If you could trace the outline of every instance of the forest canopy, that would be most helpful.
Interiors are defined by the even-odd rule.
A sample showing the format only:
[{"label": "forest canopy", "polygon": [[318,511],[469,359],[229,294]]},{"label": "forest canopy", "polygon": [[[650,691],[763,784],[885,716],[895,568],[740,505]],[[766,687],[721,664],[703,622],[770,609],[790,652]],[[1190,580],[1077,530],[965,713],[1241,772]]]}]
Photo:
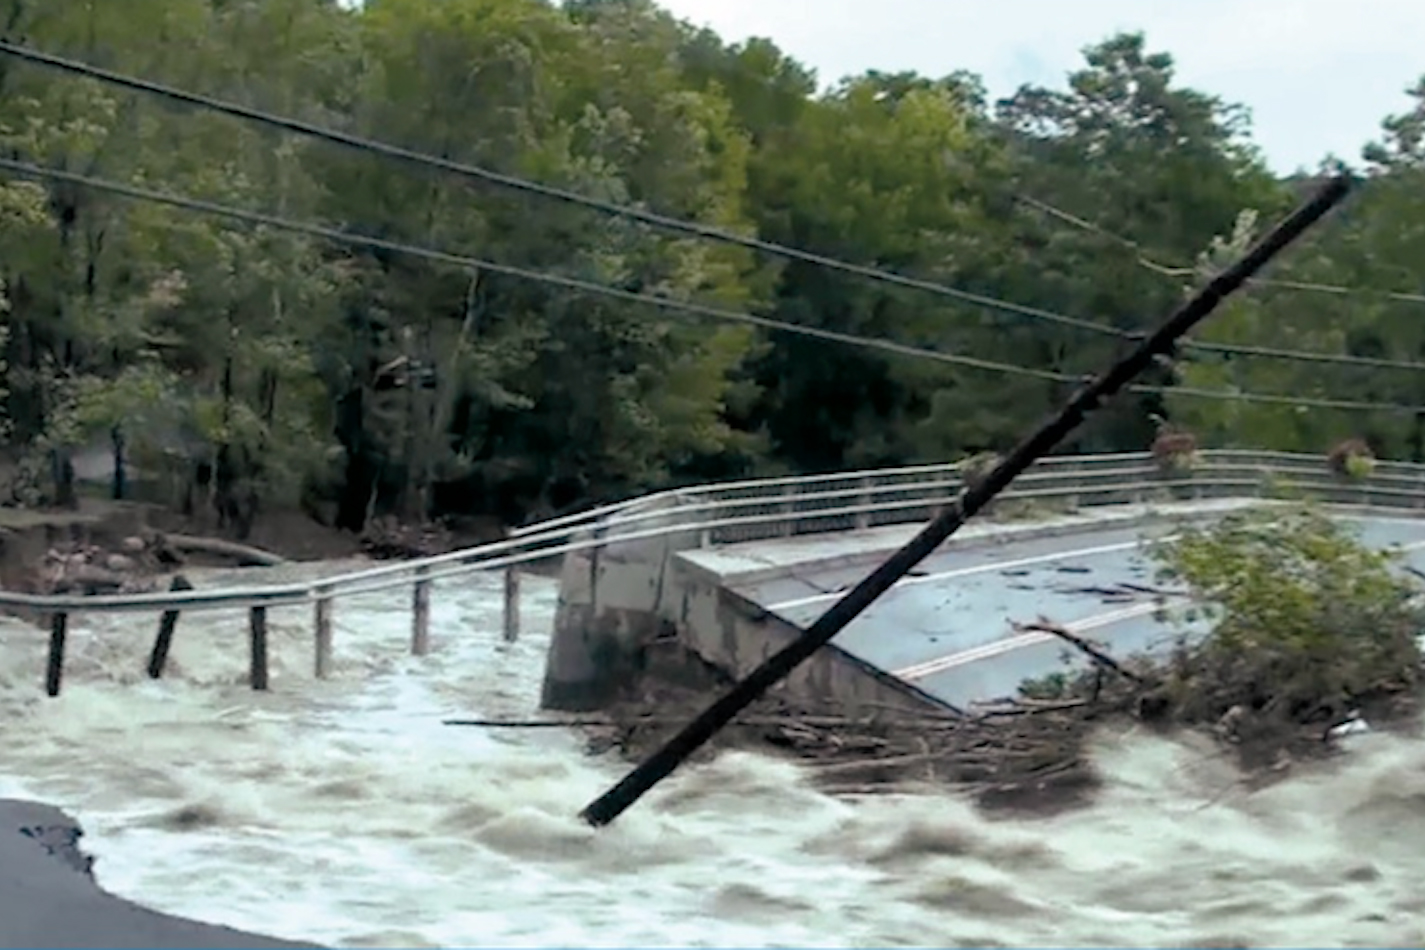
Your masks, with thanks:
[{"label": "forest canopy", "polygon": [[[375,513],[420,520],[445,514],[489,514],[511,522],[665,485],[710,478],[943,461],[1003,448],[1300,198],[1305,181],[1274,176],[1253,144],[1243,108],[1176,82],[1172,58],[1135,33],[1105,38],[1057,88],[1029,87],[991,103],[978,78],[948,65],[944,77],[868,72],[822,90],[811,72],[764,39],[733,43],[638,0],[369,0],[357,9],[329,0],[0,0],[7,40],[380,142],[1005,302],[1000,308],[679,233],[526,192],[491,186],[0,57],[0,140],[5,158],[617,289],[1000,364],[977,368],[686,314],[517,276],[220,219],[73,185],[0,174],[0,434],[9,465],[37,473],[98,445],[185,492],[206,485],[226,523],[240,535],[259,509],[302,506],[354,531]],[[1351,169],[1364,183],[1350,204],[1205,325],[1179,357],[1081,431],[1065,451],[1145,450],[1166,418],[1206,445],[1320,452],[1357,437],[1382,456],[1425,460],[1425,286],[1425,78],[1408,113],[1386,117]],[[6,503],[54,501],[48,479],[39,476]]]}]

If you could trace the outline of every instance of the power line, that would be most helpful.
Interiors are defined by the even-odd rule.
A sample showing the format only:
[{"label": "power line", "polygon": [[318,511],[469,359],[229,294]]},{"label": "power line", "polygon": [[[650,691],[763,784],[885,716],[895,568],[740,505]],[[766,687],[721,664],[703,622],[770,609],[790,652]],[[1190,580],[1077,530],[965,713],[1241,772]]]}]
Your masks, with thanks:
[{"label": "power line", "polygon": [[[664,311],[750,325],[812,338],[974,369],[1059,383],[1082,383],[1084,379],[1067,374],[937,351],[881,339],[816,328],[752,314],[620,289],[588,281],[369,236],[354,234],[324,225],[303,222],[4,158],[0,158],[0,168],[25,178],[61,182],[125,198],[322,239],[349,246],[384,250],[461,268],[487,271],[594,296],[601,296],[656,308]],[[1221,391],[1171,387],[1135,386],[1131,391],[1144,394],[1185,395],[1193,398],[1292,405],[1307,408],[1423,413],[1425,408],[1389,403],[1323,399],[1287,395]]]},{"label": "power line", "polygon": [[[1141,335],[1098,322],[1013,302],[830,257],[730,231],[593,198],[551,186],[340,131],[97,67],[83,62],[0,40],[0,52],[43,66],[264,125],[526,193],[633,220],[666,230],[729,244],[947,298],[996,312],[1026,317],[1118,339],[1134,341]],[[1234,354],[1267,359],[1399,369],[1425,369],[1425,364],[1362,357],[1184,341],[1182,349]],[[1055,213],[1092,228],[1091,224],[1053,208]]]},{"label": "power line", "polygon": [[1231,356],[1243,356],[1312,363],[1419,371],[1425,370],[1425,363],[1415,361],[1302,351],[1287,351],[1251,345],[1216,343],[1204,341],[1193,341],[1187,344],[1187,348],[1203,352],[1210,352]]},{"label": "power line", "polygon": [[[1093,233],[1122,246],[1134,253],[1139,264],[1146,269],[1170,277],[1192,277],[1197,275],[1195,268],[1163,264],[1148,256],[1140,243],[1108,230],[1102,226],[1036,198],[1023,195],[1014,195],[1015,200],[1033,209],[1086,232]],[[1393,291],[1381,291],[1277,278],[1253,278],[1247,282],[1253,285],[1342,296],[1362,296],[1379,297],[1405,303],[1425,304],[1425,295]],[[1410,363],[1409,368],[1425,368],[1425,364]]]},{"label": "power line", "polygon": [[587,208],[608,215],[630,219],[668,231],[709,239],[878,281],[943,296],[994,311],[1034,318],[1101,334],[1118,335],[1122,332],[1100,323],[1014,303],[928,281],[849,262],[722,229],[606,201],[483,168],[422,153],[369,138],[358,136],[97,67],[89,64],[0,40],[0,52],[40,65],[264,125],[474,179],[513,190]]},{"label": "power line", "polygon": [[[1287,361],[1415,371],[1425,370],[1425,363],[1417,361],[1293,350],[1242,344],[1217,343],[1208,341],[1188,340],[1181,344],[1182,349],[1203,352]],[[1170,277],[1193,277],[1198,273],[1192,268],[1164,265],[1147,256],[1139,243],[1108,230],[1102,226],[1032,197],[1016,194],[1014,200],[1044,214],[1123,246],[1134,254],[1137,263],[1149,270]],[[1296,281],[1264,278],[1255,278],[1248,282],[1253,285],[1346,295],[1375,295],[1404,302],[1425,303],[1425,295],[1354,290],[1350,288]]]},{"label": "power line", "polygon": [[1267,394],[1251,392],[1234,393],[1229,391],[1209,390],[1191,387],[1167,387],[1133,386],[1129,390],[1137,393],[1187,396],[1193,398],[1208,398],[1220,400],[1282,405],[1302,408],[1329,409],[1348,411],[1395,411],[1416,413],[1425,412],[1425,406],[1419,407],[1374,402],[1316,397],[1300,397],[1282,394]]},{"label": "power line", "polygon": [[926,349],[892,341],[795,324],[776,319],[622,289],[579,279],[343,231],[329,226],[299,222],[266,214],[12,160],[0,157],[0,168],[28,178],[58,181],[120,196],[131,200],[154,203],[360,247],[384,250],[468,269],[478,269],[597,296],[603,296],[671,311],[758,326],[764,328],[981,370],[1024,375],[1057,382],[1070,378],[1062,374]]}]

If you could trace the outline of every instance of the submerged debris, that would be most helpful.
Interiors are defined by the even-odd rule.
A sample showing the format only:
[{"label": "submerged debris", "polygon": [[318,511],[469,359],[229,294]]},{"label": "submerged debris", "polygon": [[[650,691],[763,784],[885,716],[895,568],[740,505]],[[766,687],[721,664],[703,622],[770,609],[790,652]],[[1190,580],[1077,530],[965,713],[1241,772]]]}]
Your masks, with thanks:
[{"label": "submerged debris", "polygon": [[[1029,700],[1009,701],[964,713],[930,707],[894,706],[860,703],[854,707],[825,703],[814,708],[779,697],[763,697],[698,753],[704,760],[723,750],[738,748],[791,757],[808,766],[818,786],[831,793],[865,794],[920,783],[951,783],[967,788],[986,806],[1041,808],[1081,803],[1098,782],[1085,749],[1103,711],[1083,700],[1042,703]],[[638,695],[629,697],[601,715],[579,721],[588,736],[590,753],[616,752],[633,760],[646,756],[684,726],[727,682],[711,689],[646,678]]]}]

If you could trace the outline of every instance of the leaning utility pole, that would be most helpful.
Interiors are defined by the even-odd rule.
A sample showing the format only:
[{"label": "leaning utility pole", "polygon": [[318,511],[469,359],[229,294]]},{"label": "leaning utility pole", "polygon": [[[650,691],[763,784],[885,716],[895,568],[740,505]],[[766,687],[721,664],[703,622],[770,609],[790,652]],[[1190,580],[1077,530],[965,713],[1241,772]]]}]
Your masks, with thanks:
[{"label": "leaning utility pole", "polygon": [[1170,355],[1181,337],[1215,310],[1223,299],[1240,288],[1254,274],[1346,197],[1351,187],[1349,178],[1339,175],[1328,180],[1315,195],[1185,303],[1133,351],[1072,397],[1061,411],[1024,439],[979,483],[968,487],[918,534],[833,605],[791,644],[770,657],[613,787],[586,807],[581,815],[590,825],[603,826],[614,820],[745,709],[817,651],[947,539],[1033,463],[1044,456],[1105,402],[1151,365],[1156,357]]}]

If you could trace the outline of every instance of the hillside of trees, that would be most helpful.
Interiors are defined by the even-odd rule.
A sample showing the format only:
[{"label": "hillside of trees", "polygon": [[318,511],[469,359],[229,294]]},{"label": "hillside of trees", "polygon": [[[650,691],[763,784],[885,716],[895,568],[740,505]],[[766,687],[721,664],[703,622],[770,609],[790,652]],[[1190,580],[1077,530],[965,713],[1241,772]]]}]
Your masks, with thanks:
[{"label": "hillside of trees", "polygon": [[[64,502],[69,462],[83,450],[120,448],[130,467],[161,480],[174,505],[214,506],[237,536],[263,511],[298,507],[353,531],[375,516],[493,515],[511,523],[682,481],[945,460],[1004,447],[1301,196],[1304,182],[1277,178],[1254,147],[1243,109],[1174,82],[1172,59],[1135,34],[1106,38],[1059,88],[1031,88],[991,103],[974,75],[864,74],[821,91],[813,74],[765,40],[731,44],[638,0],[373,0],[356,10],[325,0],[0,0],[6,39],[95,65],[487,169],[1012,303],[994,307],[649,227],[643,223],[240,121],[0,56],[0,138],[3,157],[501,264],[1029,370],[956,365],[666,310],[492,271],[235,223],[89,189],[0,173],[0,277],[3,281],[0,415],[13,505]],[[1325,452],[1345,438],[1365,438],[1381,456],[1425,459],[1425,343],[1425,194],[1425,80],[1412,113],[1388,118],[1351,167],[1365,182],[1350,204],[1202,329],[1194,347],[1084,429],[1067,451],[1145,450],[1161,417],[1190,430],[1201,444]],[[1257,355],[1258,347],[1363,358],[1353,363]],[[1280,400],[1220,398],[1239,391]]]}]

